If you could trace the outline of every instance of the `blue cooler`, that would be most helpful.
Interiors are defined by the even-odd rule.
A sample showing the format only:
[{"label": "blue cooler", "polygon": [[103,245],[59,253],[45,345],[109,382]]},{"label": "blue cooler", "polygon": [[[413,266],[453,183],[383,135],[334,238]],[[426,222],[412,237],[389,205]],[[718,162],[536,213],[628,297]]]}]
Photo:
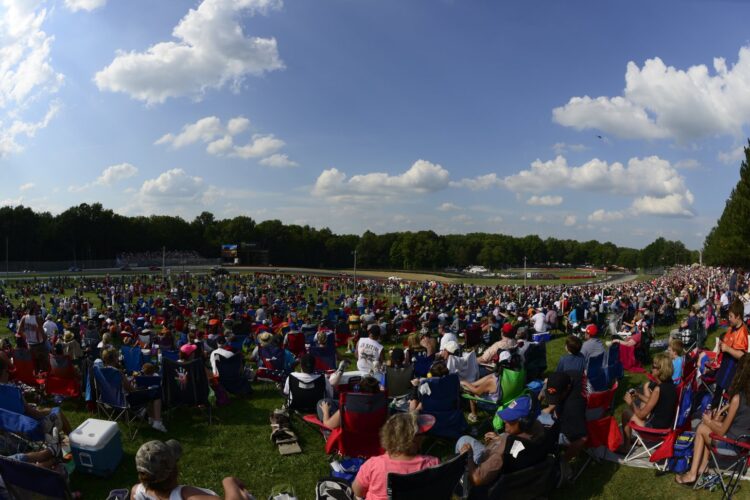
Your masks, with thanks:
[{"label": "blue cooler", "polygon": [[544,333],[539,333],[533,334],[533,341],[542,343],[549,342],[551,339],[551,334],[548,332],[542,332]]},{"label": "blue cooler", "polygon": [[69,437],[76,468],[83,472],[104,477],[111,475],[117,468],[122,458],[123,453],[120,432],[116,422],[89,418],[71,433]]}]

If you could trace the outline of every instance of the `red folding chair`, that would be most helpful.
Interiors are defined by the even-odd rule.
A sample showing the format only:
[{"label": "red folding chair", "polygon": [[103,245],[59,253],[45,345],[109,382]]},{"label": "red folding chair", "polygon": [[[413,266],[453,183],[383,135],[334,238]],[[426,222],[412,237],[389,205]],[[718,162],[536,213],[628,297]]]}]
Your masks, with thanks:
[{"label": "red folding chair", "polygon": [[606,391],[596,392],[591,392],[586,395],[586,426],[587,430],[586,445],[588,458],[573,478],[574,482],[592,461],[600,458],[594,450],[604,447],[613,452],[619,448],[623,439],[617,422],[612,413],[613,401],[619,385],[616,380],[612,387]]},{"label": "red folding chair", "polygon": [[31,351],[27,349],[17,348],[12,352],[12,368],[10,372],[11,378],[16,381],[21,382],[32,387],[36,387],[44,385],[46,379],[42,376],[37,376]]},{"label": "red folding chair", "polygon": [[[636,459],[648,457],[650,462],[654,462],[658,470],[666,470],[667,461],[673,454],[674,443],[679,435],[683,432],[689,430],[691,426],[690,417],[693,396],[695,392],[695,370],[684,377],[678,386],[678,400],[672,427],[659,429],[640,426],[631,422],[627,423],[633,432],[634,441],[624,460],[625,463]],[[639,448],[643,449],[639,452],[635,452]],[[663,460],[662,464],[657,463]]]},{"label": "red folding chair", "polygon": [[286,334],[284,341],[285,346],[296,358],[300,358],[302,355],[306,354],[306,346],[305,337],[302,332],[293,331]]},{"label": "red folding chair", "polygon": [[349,392],[340,394],[340,399],[341,425],[336,429],[327,429],[315,415],[305,415],[303,419],[321,429],[330,431],[326,444],[326,453],[330,454],[336,452],[344,456],[368,458],[385,452],[380,445],[379,432],[387,418],[387,398],[385,393],[370,394]]},{"label": "red folding chair", "polygon": [[72,360],[69,356],[60,356],[50,355],[50,363],[51,369],[46,378],[44,387],[46,394],[69,397],[78,397],[80,394],[80,383],[77,377],[75,369],[73,365]]},{"label": "red folding chair", "polygon": [[[743,435],[736,440],[711,433],[712,444],[709,448],[710,457],[708,470],[701,474],[695,484],[696,489],[701,484],[705,484],[707,473],[714,475],[716,484],[720,485],[723,491],[723,499],[731,499],[739,487],[740,482],[746,473],[750,464],[750,435]],[[726,443],[722,446],[718,446],[719,443]],[[725,480],[726,475],[730,477]]]}]

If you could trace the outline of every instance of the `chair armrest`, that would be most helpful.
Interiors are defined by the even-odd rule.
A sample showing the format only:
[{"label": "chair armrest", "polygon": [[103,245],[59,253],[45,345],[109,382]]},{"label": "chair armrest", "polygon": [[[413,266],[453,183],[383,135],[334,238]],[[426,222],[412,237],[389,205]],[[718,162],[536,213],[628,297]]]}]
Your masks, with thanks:
[{"label": "chair armrest", "polygon": [[725,442],[734,446],[750,451],[750,443],[734,440],[730,438],[713,433],[711,433],[710,436],[712,440],[720,441]]},{"label": "chair armrest", "polygon": [[324,430],[333,431],[327,427],[318,419],[316,415],[309,414],[311,415],[303,415],[302,418],[304,421],[317,427],[321,429],[322,430]]},{"label": "chair armrest", "polygon": [[629,421],[628,425],[630,428],[642,434],[648,434],[661,436],[665,436],[671,432],[672,432],[672,428],[661,429],[651,428],[640,426]]}]

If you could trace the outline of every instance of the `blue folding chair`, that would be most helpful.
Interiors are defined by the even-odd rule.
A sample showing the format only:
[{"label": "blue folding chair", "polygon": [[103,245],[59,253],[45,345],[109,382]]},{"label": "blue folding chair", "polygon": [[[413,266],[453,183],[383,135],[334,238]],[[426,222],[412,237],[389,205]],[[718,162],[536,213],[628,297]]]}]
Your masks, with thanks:
[{"label": "blue folding chair", "polygon": [[145,403],[137,408],[131,407],[126,393],[123,386],[123,374],[115,368],[94,366],[93,370],[96,393],[97,410],[108,419],[114,421],[122,421],[126,427],[131,440],[135,438],[139,428],[133,425],[139,419],[138,410],[143,407]]},{"label": "blue folding chair", "polygon": [[[22,391],[18,386],[7,384],[0,384],[0,431],[6,432],[19,435],[31,441],[43,441],[45,438],[44,422],[35,419],[24,414],[25,408]],[[51,411],[53,415],[59,412],[59,408],[55,408]]]},{"label": "blue folding chair", "polygon": [[436,420],[434,425],[427,434],[447,438],[457,438],[464,434],[467,424],[461,406],[460,380],[457,374],[450,374],[442,377],[430,378],[423,382],[429,384],[430,391],[421,398],[422,413],[433,415]]},{"label": "blue folding chair", "polygon": [[242,352],[242,349],[245,342],[248,338],[248,335],[235,335],[233,341],[229,343],[232,348],[235,352]]},{"label": "blue folding chair", "polygon": [[619,343],[613,343],[606,353],[606,372],[608,385],[610,385],[616,380],[622,379],[624,375],[624,369],[619,357]]},{"label": "blue folding chair", "polygon": [[144,363],[143,355],[140,347],[122,346],[121,351],[123,358],[123,362],[125,369],[129,372],[140,372]]},{"label": "blue folding chair", "polygon": [[323,346],[311,345],[308,352],[315,358],[315,370],[322,372],[330,370],[335,370],[337,366],[336,351],[335,347],[329,345]]},{"label": "blue folding chair", "polygon": [[73,498],[64,475],[52,470],[0,456],[0,473],[11,500],[23,500],[27,499],[42,500],[69,500]]},{"label": "blue folding chair", "polygon": [[417,377],[426,377],[434,361],[434,355],[428,357],[425,353],[421,352],[416,354],[415,358],[413,359],[414,371],[414,375]]},{"label": "blue folding chair", "polygon": [[589,358],[586,369],[586,374],[587,380],[593,392],[599,392],[606,391],[609,387],[607,373],[605,365],[605,353],[600,354],[600,355]]},{"label": "blue folding chair", "polygon": [[249,395],[252,391],[249,381],[244,374],[243,359],[241,354],[236,354],[230,357],[219,356],[217,362],[217,368],[219,375],[219,382],[222,387],[232,394],[241,395]]},{"label": "blue folding chair", "polygon": [[179,358],[179,351],[175,350],[163,350],[162,352],[161,350],[162,359],[168,359],[173,361],[177,361]]}]

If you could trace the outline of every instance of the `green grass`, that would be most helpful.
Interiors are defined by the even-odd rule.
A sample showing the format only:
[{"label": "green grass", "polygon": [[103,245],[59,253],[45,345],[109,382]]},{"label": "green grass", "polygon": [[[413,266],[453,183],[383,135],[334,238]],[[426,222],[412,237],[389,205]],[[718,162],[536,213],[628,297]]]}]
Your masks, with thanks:
[{"label": "green grass", "polygon": [[[141,444],[152,439],[176,438],[183,444],[184,453],[180,463],[181,483],[206,487],[221,493],[221,478],[230,475],[241,477],[259,500],[267,497],[277,485],[291,484],[301,500],[313,499],[315,485],[319,479],[328,475],[331,458],[325,455],[323,439],[318,432],[295,417],[292,425],[299,436],[303,454],[282,457],[270,440],[269,412],[282,405],[283,399],[274,384],[254,384],[254,394],[249,398],[232,398],[231,404],[215,410],[214,425],[208,426],[205,414],[198,410],[180,410],[165,422],[170,433],[163,435],[143,425],[134,441],[123,437],[124,457],[116,473],[107,479],[74,472],[71,479],[73,489],[81,491],[85,499],[103,499],[111,489],[130,487],[138,481],[134,465],[134,455]],[[592,463],[577,482],[555,491],[551,498],[560,499],[602,498],[607,499],[645,499],[712,498],[709,492],[694,492],[675,484],[672,475],[657,476],[654,470],[627,467],[608,462]],[[92,416],[80,401],[65,401],[63,408],[74,427]],[[616,399],[618,420],[624,405],[621,399],[627,388],[643,383],[646,375],[626,373]],[[558,335],[547,344],[549,368],[554,369],[560,356],[564,354],[564,336]],[[443,459],[452,453],[451,444],[439,443],[430,452]],[[735,498],[750,498],[750,487],[745,486]],[[657,327],[657,334],[663,338],[671,327]],[[0,336],[9,334],[3,324],[0,328]],[[706,344],[713,345],[714,332]]]}]

